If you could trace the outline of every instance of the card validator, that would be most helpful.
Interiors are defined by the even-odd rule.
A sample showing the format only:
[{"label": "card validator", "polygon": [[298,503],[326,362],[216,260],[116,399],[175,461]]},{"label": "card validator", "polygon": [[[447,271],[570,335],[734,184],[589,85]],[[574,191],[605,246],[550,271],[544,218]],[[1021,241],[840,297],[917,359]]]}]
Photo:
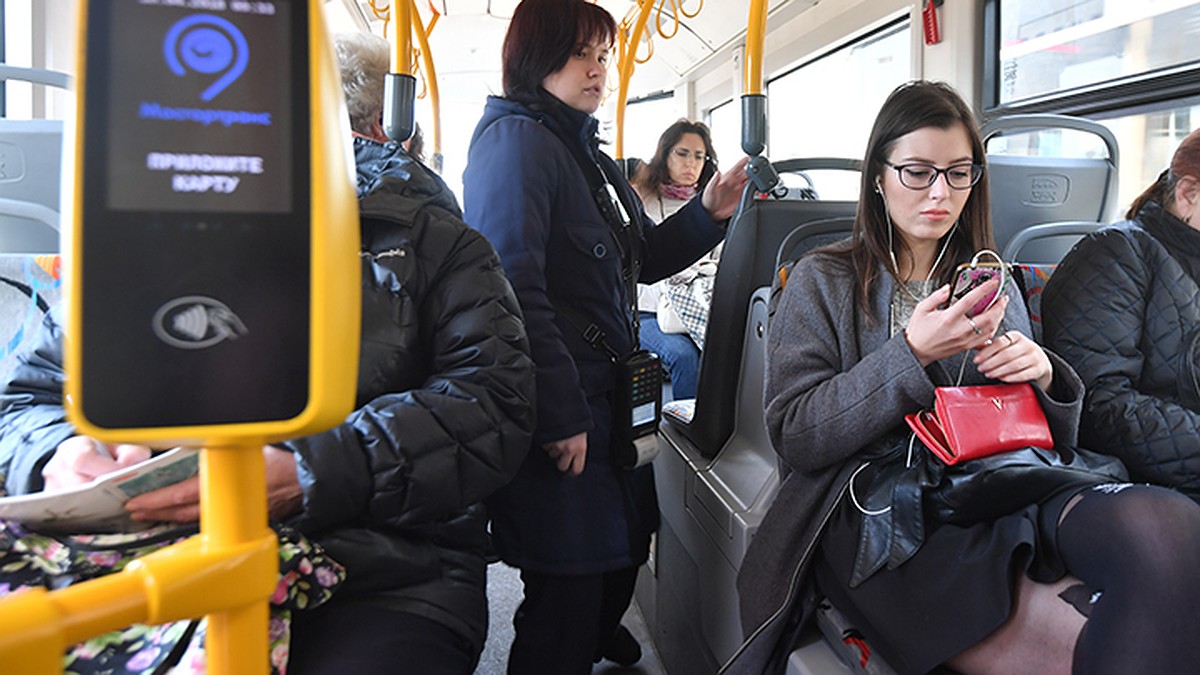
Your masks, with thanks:
[{"label": "card validator", "polygon": [[162,0],[81,1],[77,109],[65,146],[73,176],[64,195],[72,229],[64,235],[68,298],[66,356],[69,411],[83,433],[116,440],[208,441],[228,437],[278,438],[327,427],[342,420],[353,405],[359,334],[360,290],[359,234],[344,103],[318,0],[201,3],[181,3]]}]

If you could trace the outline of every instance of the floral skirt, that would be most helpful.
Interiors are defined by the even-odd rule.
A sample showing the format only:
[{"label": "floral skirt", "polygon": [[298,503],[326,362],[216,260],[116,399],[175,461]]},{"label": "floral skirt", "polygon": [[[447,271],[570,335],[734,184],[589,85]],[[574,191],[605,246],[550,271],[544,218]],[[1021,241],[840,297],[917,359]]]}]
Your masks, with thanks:
[{"label": "floral skirt", "polygon": [[[161,526],[134,533],[74,535],[45,534],[28,531],[15,522],[0,520],[0,597],[25,587],[57,588],[121,571],[131,560],[181,540],[194,533],[195,527]],[[95,637],[69,648],[63,658],[64,673],[79,675],[113,675],[173,673],[202,675],[205,671],[205,620],[201,619],[154,626],[134,625]],[[345,579],[345,569],[326,555],[323,549],[292,528],[276,525],[280,571],[277,587],[270,600],[269,650],[272,672],[278,675],[287,669],[291,613],[324,604]]]}]

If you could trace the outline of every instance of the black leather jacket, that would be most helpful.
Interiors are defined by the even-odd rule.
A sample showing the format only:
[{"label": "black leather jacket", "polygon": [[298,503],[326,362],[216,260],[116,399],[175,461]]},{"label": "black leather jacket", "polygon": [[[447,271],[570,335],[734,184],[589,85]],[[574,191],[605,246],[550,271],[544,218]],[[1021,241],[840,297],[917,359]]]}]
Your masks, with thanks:
[{"label": "black leather jacket", "polygon": [[[331,430],[280,444],[295,452],[305,505],[293,522],[348,569],[348,581],[334,598],[370,595],[374,602],[422,615],[446,625],[479,649],[487,635],[485,521],[479,502],[512,478],[529,448],[533,427],[533,369],[519,308],[490,244],[462,222],[453,196],[437,176],[406,156],[396,145],[356,139],[363,253],[363,328],[356,409],[345,422]],[[42,489],[41,467],[61,441],[75,433],[62,414],[61,334],[50,320],[35,352],[20,361],[0,400],[0,467],[11,495]]]},{"label": "black leather jacket", "polygon": [[1200,234],[1152,201],[1140,210],[1137,219],[1110,226],[1082,240],[1055,271],[1045,289],[1042,308],[1046,344],[1074,366],[1087,390],[1081,428],[1081,446],[1121,457],[1135,479],[1174,487],[1200,500],[1200,393],[1196,384],[1200,363],[1200,288],[1195,280],[1200,264]]}]

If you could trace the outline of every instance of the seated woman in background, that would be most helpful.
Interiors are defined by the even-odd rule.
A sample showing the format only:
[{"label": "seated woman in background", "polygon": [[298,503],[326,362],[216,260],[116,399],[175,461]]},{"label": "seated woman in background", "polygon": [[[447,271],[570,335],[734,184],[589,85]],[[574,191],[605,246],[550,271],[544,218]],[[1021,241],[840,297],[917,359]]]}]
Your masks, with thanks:
[{"label": "seated woman in background", "polygon": [[[956,266],[993,245],[983,147],[971,109],[949,86],[918,81],[897,88],[884,103],[870,135],[852,238],[801,258],[789,277],[767,338],[766,419],[771,441],[787,465],[778,495],[749,548],[738,578],[744,632],[750,637],[725,673],[779,672],[823,594],[858,626],[873,650],[900,673],[926,673],[944,664],[960,673],[1068,673],[1193,672],[1200,662],[1196,608],[1200,598],[1200,506],[1169,489],[1113,481],[1124,472],[1108,457],[1107,472],[1092,472],[1077,466],[1090,454],[1075,450],[1083,387],[1069,365],[1031,340],[1026,310],[1011,283],[989,307],[973,315],[968,311],[1000,287],[995,278],[952,302],[949,284]],[[905,415],[933,406],[935,387],[957,383],[1031,383],[1050,424],[1059,458],[1075,469],[1046,469],[1035,496],[1009,501],[998,516],[962,515],[998,503],[975,492],[962,495],[959,509],[947,514],[934,501],[947,493],[919,442],[911,459]],[[876,491],[874,487],[929,468],[914,505],[899,490]],[[888,518],[887,538],[871,539],[879,518]],[[954,467],[958,478],[967,477],[979,460]]]},{"label": "seated woman in background", "polygon": [[1052,276],[1043,296],[1045,341],[1077,370],[1087,388],[1080,439],[1086,446],[1121,457],[1135,479],[1171,486],[1200,501],[1200,260],[1200,130],[1187,135],[1174,154],[1169,168],[1130,206],[1126,220],[1086,237],[1069,253]]},{"label": "seated woman in background", "polygon": [[[699,301],[692,293],[694,284],[699,284],[700,297],[711,299],[712,281],[720,251],[720,245],[686,269],[666,280],[647,285],[638,284],[638,308],[641,327],[640,340],[642,347],[659,355],[671,379],[673,397],[677,399],[695,399],[700,359],[708,313],[708,303]],[[640,197],[650,218],[659,224],[690,201],[714,174],[718,162],[708,127],[702,123],[680,119],[667,128],[659,139],[657,150],[650,162],[642,167],[632,184]]]}]

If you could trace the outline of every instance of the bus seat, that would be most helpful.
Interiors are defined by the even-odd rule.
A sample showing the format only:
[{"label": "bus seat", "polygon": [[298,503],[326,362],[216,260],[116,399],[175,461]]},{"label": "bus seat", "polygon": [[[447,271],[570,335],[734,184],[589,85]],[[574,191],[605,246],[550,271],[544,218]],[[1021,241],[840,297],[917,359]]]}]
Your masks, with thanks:
[{"label": "bus seat", "polygon": [[[769,199],[744,199],[741,211],[730,224],[714,285],[713,298],[705,336],[706,348],[702,354],[694,413],[690,421],[674,418],[668,419],[703,457],[712,459],[725,444],[733,430],[739,377],[739,362],[742,354],[749,299],[756,289],[770,285],[780,245],[785,237],[800,225],[832,218],[853,216],[857,204],[852,201]],[[860,171],[861,162],[847,159],[813,158],[786,161],[775,165],[780,172],[813,169]]]},{"label": "bus seat", "polygon": [[[656,557],[662,569],[694,571],[688,576],[659,579],[655,595],[656,615],[662,635],[696,635],[691,647],[675,647],[660,641],[660,656],[670,671],[709,673],[735,651],[742,641],[735,580],[751,538],[777,493],[781,474],[777,456],[767,435],[763,404],[767,324],[773,286],[765,285],[753,291],[743,321],[732,402],[733,430],[715,457],[707,457],[685,436],[684,427],[669,415],[660,426],[656,476],[662,520]],[[768,264],[775,266],[782,256],[796,256],[820,244],[847,236],[853,217],[818,218],[795,227],[779,243]],[[766,282],[775,278],[767,267]],[[696,650],[694,644],[706,645],[704,650]]]},{"label": "bus seat", "polygon": [[44,315],[57,304],[61,296],[61,284],[60,259],[57,255],[30,255],[0,254],[0,383],[6,382],[16,360],[15,355],[25,343],[33,339],[40,327]]},{"label": "bus seat", "polygon": [[[1073,221],[1106,222],[1116,209],[1119,154],[1116,138],[1105,126],[1093,121],[1065,115],[1030,114],[998,117],[984,125],[981,131],[987,153],[992,216],[997,248],[1005,252],[1018,233],[1033,225]],[[1065,157],[1064,138],[1067,134],[1084,138],[1094,145],[1098,139],[1107,157],[1093,151],[1077,152],[1078,157]],[[1011,146],[997,151],[999,138],[1012,140]]]},{"label": "bus seat", "polygon": [[[59,249],[60,216],[59,211],[63,126],[62,120],[22,120],[0,119],[0,253],[56,253]],[[67,89],[69,82],[67,74],[41,69],[14,67],[0,64],[0,80],[21,80]]]},{"label": "bus seat", "polygon": [[1041,308],[1042,293],[1055,267],[1051,264],[1035,264],[1019,263],[1013,265],[1013,278],[1023,297],[1030,320],[1032,336],[1037,343],[1042,344],[1042,332],[1043,326]]},{"label": "bus seat", "polygon": [[1034,225],[1017,232],[1003,250],[1003,259],[1010,262],[1043,265],[1057,265],[1081,238],[1103,226],[1103,223],[1092,221],[1067,221]]},{"label": "bus seat", "polygon": [[614,160],[622,174],[627,180],[632,182],[638,172],[645,163],[637,158],[620,158]]},{"label": "bus seat", "polygon": [[702,456],[683,434],[681,428],[665,419],[659,430],[660,451],[655,460],[655,475],[662,520],[657,540],[656,567],[670,572],[658,578],[654,592],[657,635],[670,635],[672,639],[657,641],[660,658],[669,672],[712,673],[739,647],[742,639],[735,579],[752,536],[778,490],[779,476],[777,461],[766,434],[762,403],[767,303],[770,289],[760,288],[752,296],[744,321],[744,344],[737,364],[743,375],[735,390],[735,431],[715,459]]}]

